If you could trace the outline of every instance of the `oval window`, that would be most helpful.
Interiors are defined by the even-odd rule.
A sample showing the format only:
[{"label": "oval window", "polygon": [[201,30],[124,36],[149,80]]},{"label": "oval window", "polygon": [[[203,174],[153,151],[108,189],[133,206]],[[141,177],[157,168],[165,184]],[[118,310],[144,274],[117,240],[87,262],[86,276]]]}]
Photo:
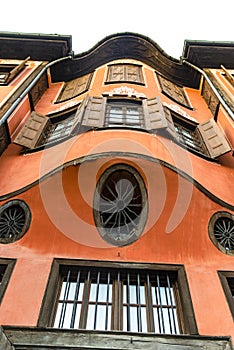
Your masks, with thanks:
[{"label": "oval window", "polygon": [[119,164],[111,167],[105,171],[98,181],[94,198],[94,218],[98,230],[103,239],[109,243],[119,246],[127,245],[135,241],[142,233],[147,219],[148,207],[147,194],[144,182],[141,176],[134,168],[124,164]]}]

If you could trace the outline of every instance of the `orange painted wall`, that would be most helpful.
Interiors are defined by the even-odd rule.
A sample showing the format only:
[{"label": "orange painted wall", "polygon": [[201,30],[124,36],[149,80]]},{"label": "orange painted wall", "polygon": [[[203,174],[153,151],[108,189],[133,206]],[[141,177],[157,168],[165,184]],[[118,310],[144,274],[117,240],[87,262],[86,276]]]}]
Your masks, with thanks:
[{"label": "orange painted wall", "polygon": [[[205,335],[234,335],[233,320],[229,309],[217,274],[217,270],[233,270],[233,257],[223,254],[213,245],[208,234],[208,221],[215,211],[230,211],[213,201],[193,184],[193,180],[218,197],[234,206],[233,189],[234,168],[231,154],[226,155],[227,165],[210,162],[192,154],[165,138],[138,131],[120,130],[104,130],[85,133],[44,151],[21,155],[22,147],[11,144],[2,156],[0,164],[2,204],[8,201],[4,196],[35,182],[33,186],[12,197],[22,199],[29,205],[32,215],[32,221],[28,232],[17,242],[6,245],[0,244],[0,256],[6,258],[16,258],[17,261],[0,309],[0,324],[36,326],[53,258],[63,258],[112,261],[181,264],[185,266],[199,333]],[[92,205],[94,189],[101,170],[114,162],[134,164],[146,180],[149,202],[149,216],[145,230],[140,239],[127,247],[111,247],[101,239],[94,224]],[[51,84],[36,106],[36,111],[43,114],[55,112],[78,104],[84,94],[67,103],[53,104],[64,83]],[[123,84],[150,98],[159,95],[165,103],[177,105],[161,93],[153,69],[144,65],[144,75],[146,79],[146,86]],[[212,116],[198,90],[186,89],[188,97],[194,108],[192,111],[180,106],[181,109],[199,122],[205,121]],[[89,95],[99,95],[121,85],[117,84],[104,85],[103,80],[106,73],[106,66],[102,66],[95,72]],[[92,161],[85,161],[77,165],[82,158],[90,155],[94,157]],[[119,152],[116,160],[113,154],[97,157],[105,152]],[[64,170],[54,171],[64,163],[69,164]],[[170,166],[185,174],[185,177],[178,175]],[[29,113],[29,106],[24,102],[25,114]]]}]

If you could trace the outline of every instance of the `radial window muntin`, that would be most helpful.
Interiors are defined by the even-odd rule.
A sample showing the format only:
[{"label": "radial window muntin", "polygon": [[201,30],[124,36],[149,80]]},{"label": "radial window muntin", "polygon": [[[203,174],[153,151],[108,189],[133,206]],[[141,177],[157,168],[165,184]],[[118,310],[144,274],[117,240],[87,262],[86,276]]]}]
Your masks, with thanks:
[{"label": "radial window muntin", "polygon": [[107,169],[100,178],[97,184],[94,199],[94,215],[95,223],[100,234],[104,240],[113,245],[118,246],[128,245],[138,239],[144,229],[147,218],[148,208],[147,194],[144,182],[139,173],[132,167],[125,164],[117,164]]},{"label": "radial window muntin", "polygon": [[24,201],[20,200],[13,200],[6,203],[0,207],[0,243],[5,243],[3,244],[11,243],[18,240],[25,234],[29,227],[31,220],[31,215],[30,210],[28,206]]},{"label": "radial window muntin", "polygon": [[221,251],[226,254],[230,255],[234,255],[234,215],[228,212],[216,212],[211,218],[209,224],[209,235],[211,240],[216,247]]}]

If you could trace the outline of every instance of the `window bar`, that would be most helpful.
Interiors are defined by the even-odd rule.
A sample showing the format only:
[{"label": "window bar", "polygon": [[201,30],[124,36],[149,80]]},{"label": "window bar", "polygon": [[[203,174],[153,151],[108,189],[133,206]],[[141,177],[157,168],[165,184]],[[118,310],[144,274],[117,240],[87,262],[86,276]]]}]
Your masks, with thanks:
[{"label": "window bar", "polygon": [[82,320],[81,324],[81,328],[84,329],[86,324],[87,319],[88,307],[89,296],[90,284],[90,269],[87,274],[87,277],[85,285],[85,292],[83,301],[84,311]]},{"label": "window bar", "polygon": [[157,299],[157,291],[158,289],[159,305],[160,307],[161,321],[159,324],[160,330],[160,334],[161,332],[161,322],[162,324],[162,333],[165,333],[165,328],[163,315],[163,311],[161,297],[161,292],[160,279],[158,274],[157,273],[156,279],[157,283],[156,296]]},{"label": "window bar", "polygon": [[126,294],[127,300],[127,331],[128,331],[132,330],[130,328],[130,275],[128,272],[127,277],[127,296]]},{"label": "window bar", "polygon": [[80,270],[79,270],[77,275],[76,286],[74,299],[73,304],[72,316],[71,319],[70,328],[74,328],[75,318],[76,314],[77,304],[79,294],[80,284]]},{"label": "window bar", "polygon": [[172,325],[170,311],[170,309],[173,310],[172,304],[171,306],[168,299],[168,295],[167,290],[169,289],[168,280],[168,275],[166,275],[167,279],[167,285],[164,286],[164,289],[166,298],[166,302],[168,314],[169,325],[170,329],[170,334],[173,334]]},{"label": "window bar", "polygon": [[147,281],[146,279],[147,285],[147,293],[148,297],[149,311],[149,318],[150,330],[151,332],[155,332],[153,317],[153,313],[152,300],[151,293],[150,282],[149,273],[147,273]]},{"label": "window bar", "polygon": [[99,289],[100,281],[100,270],[97,275],[97,286],[96,290],[95,305],[94,321],[94,328],[93,328],[95,331],[96,327],[97,316],[98,300]]},{"label": "window bar", "polygon": [[140,275],[141,274],[137,273],[137,286],[136,284],[137,293],[136,298],[137,296],[137,316],[138,328],[138,332],[142,332],[142,324],[141,311],[141,307],[140,290]]},{"label": "window bar", "polygon": [[69,269],[67,276],[64,294],[62,305],[62,308],[60,316],[59,323],[58,327],[61,328],[63,327],[65,316],[67,304],[66,300],[68,299],[68,295],[70,287],[70,282],[69,284],[70,276],[71,271]]},{"label": "window bar", "polygon": [[118,286],[118,306],[117,321],[117,330],[120,330],[121,329],[120,324],[121,307],[121,284],[120,273],[119,271],[117,276]]},{"label": "window bar", "polygon": [[172,288],[171,285],[170,279],[168,275],[167,273],[167,283],[169,290],[170,304],[171,302],[172,315],[174,328],[175,334],[179,333],[177,332],[176,321],[177,317],[175,313],[176,312],[173,302],[173,298],[171,288]]},{"label": "window bar", "polygon": [[107,288],[106,303],[106,309],[105,324],[105,330],[108,330],[108,319],[109,313],[108,314],[109,309],[108,311],[109,305],[109,296],[110,280],[110,272],[108,272],[107,279]]}]

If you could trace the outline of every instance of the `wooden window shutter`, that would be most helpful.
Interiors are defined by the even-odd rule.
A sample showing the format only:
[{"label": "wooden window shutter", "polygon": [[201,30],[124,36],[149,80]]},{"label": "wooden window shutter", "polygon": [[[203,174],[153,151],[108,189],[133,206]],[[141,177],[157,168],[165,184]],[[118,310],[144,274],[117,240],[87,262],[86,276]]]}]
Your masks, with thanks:
[{"label": "wooden window shutter", "polygon": [[163,107],[159,96],[157,96],[157,97],[149,99],[143,100],[145,119],[145,123],[147,131],[148,130],[153,130],[151,131],[162,129],[166,130],[174,139],[178,140],[178,136],[176,132],[172,118],[169,109]]},{"label": "wooden window shutter", "polygon": [[188,101],[182,86],[180,86],[159,75],[157,75],[161,88],[163,93],[173,100],[184,106],[189,107],[190,107],[190,105]]},{"label": "wooden window shutter", "polygon": [[219,103],[219,101],[217,97],[212,90],[210,86],[205,79],[204,82],[202,89],[202,95],[206,102],[208,106],[208,107],[211,111],[214,116],[216,115],[216,111]]},{"label": "wooden window shutter", "polygon": [[92,76],[92,72],[88,74],[83,76],[72,80],[68,82],[66,82],[62,90],[62,91],[57,100],[56,103],[65,101],[69,99],[73,98],[85,92],[89,87],[91,80]]},{"label": "wooden window shutter", "polygon": [[211,119],[198,125],[197,128],[199,131],[207,148],[211,158],[215,158],[230,151],[231,149],[229,144],[224,135],[219,128],[213,118],[211,118]]},{"label": "wooden window shutter", "polygon": [[124,65],[122,64],[120,65],[113,65],[108,67],[108,71],[107,82],[119,81],[123,81],[124,79]]},{"label": "wooden window shutter", "polygon": [[11,71],[8,77],[7,78],[6,84],[7,83],[8,83],[15,78],[15,77],[24,67],[26,63],[30,58],[31,57],[28,57],[18,65],[12,70]]},{"label": "wooden window shutter", "polygon": [[86,95],[86,96],[82,101],[78,107],[75,115],[74,122],[74,123],[71,130],[71,134],[78,132],[81,124],[85,109],[89,100],[89,95]]},{"label": "wooden window shutter", "polygon": [[84,115],[82,123],[82,128],[83,130],[87,130],[95,128],[99,128],[104,126],[105,113],[106,99],[105,97],[99,97],[91,96],[89,99]]},{"label": "wooden window shutter", "polygon": [[20,145],[31,149],[35,147],[41,135],[41,134],[50,123],[50,119],[47,117],[43,115],[39,114],[35,112],[32,112],[29,118],[24,126],[21,130],[14,141],[14,143],[18,144]]}]

